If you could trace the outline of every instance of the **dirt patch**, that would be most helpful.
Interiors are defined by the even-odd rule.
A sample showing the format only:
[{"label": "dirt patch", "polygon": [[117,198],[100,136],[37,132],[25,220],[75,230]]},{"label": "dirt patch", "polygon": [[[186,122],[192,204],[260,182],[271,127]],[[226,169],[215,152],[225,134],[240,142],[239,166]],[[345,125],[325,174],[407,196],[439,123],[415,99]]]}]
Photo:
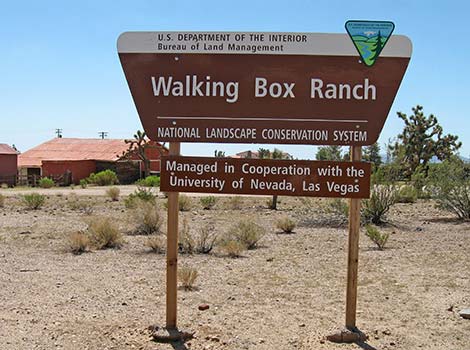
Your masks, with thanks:
[{"label": "dirt patch", "polygon": [[[188,221],[191,231],[210,223],[222,234],[235,220],[255,217],[267,229],[258,249],[244,252],[241,258],[233,259],[216,252],[210,255],[182,255],[179,263],[198,269],[199,274],[196,291],[179,291],[179,327],[195,333],[195,337],[184,345],[158,344],[152,341],[149,326],[165,324],[165,256],[148,252],[144,236],[125,235],[126,244],[120,249],[96,251],[76,256],[66,251],[68,234],[85,228],[88,214],[69,207],[70,193],[48,193],[49,198],[44,208],[30,211],[24,209],[16,197],[19,192],[9,190],[6,205],[0,209],[0,349],[199,349],[359,349],[357,344],[336,344],[324,341],[324,337],[344,324],[347,247],[347,229],[341,220],[324,220],[321,199],[307,203],[299,198],[281,198],[278,212],[267,209],[265,197],[244,197],[241,209],[230,209],[230,198],[220,198],[213,210],[203,210],[198,198],[193,197],[193,209],[180,215]],[[377,251],[372,242],[362,233],[360,239],[357,325],[369,336],[368,349],[467,349],[470,322],[457,315],[460,310],[470,306],[470,224],[456,221],[450,215],[435,208],[432,201],[421,201],[415,204],[398,204],[393,207],[384,230],[391,234],[385,251]],[[93,215],[110,216],[125,233],[129,229],[128,212],[122,201],[112,202],[104,196],[104,189],[96,193],[69,189],[93,203]],[[286,215],[304,223],[296,228],[294,234],[280,234],[274,225],[277,219]],[[200,304],[208,304],[210,309],[203,311],[197,309]],[[160,197],[157,204],[163,209],[165,199]]]}]

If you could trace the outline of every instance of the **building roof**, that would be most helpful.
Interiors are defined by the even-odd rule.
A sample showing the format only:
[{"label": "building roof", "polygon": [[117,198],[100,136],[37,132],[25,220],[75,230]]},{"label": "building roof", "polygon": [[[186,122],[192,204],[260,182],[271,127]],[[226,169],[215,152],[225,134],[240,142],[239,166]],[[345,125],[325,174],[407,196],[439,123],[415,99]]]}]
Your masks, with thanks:
[{"label": "building roof", "polygon": [[0,154],[18,154],[19,152],[7,144],[0,143]]},{"label": "building roof", "polygon": [[119,160],[124,152],[128,150],[129,145],[125,143],[125,139],[93,139],[71,138],[55,138],[26,151],[18,156],[18,167],[41,167],[43,160],[61,161],[68,160],[91,160],[114,161]]}]

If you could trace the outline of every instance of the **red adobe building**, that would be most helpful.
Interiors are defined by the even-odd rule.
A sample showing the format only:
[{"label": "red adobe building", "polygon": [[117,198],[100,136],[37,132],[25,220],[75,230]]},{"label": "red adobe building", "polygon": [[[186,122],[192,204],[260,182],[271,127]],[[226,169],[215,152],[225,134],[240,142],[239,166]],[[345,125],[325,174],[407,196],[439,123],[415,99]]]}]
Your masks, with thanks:
[{"label": "red adobe building", "polygon": [[[54,138],[21,154],[18,159],[18,170],[21,177],[55,177],[70,171],[72,178],[72,182],[76,184],[93,173],[108,169],[115,171],[121,184],[131,183],[144,176],[144,164],[139,158],[136,151],[127,153],[129,146],[124,139],[91,139],[69,138]],[[168,153],[167,149],[157,142],[150,141],[145,153],[150,161],[150,173],[156,175],[160,174],[160,156]]]},{"label": "red adobe building", "polygon": [[9,186],[13,186],[16,184],[17,168],[18,156],[19,152],[13,148],[6,144],[0,143],[0,184],[8,184]]}]

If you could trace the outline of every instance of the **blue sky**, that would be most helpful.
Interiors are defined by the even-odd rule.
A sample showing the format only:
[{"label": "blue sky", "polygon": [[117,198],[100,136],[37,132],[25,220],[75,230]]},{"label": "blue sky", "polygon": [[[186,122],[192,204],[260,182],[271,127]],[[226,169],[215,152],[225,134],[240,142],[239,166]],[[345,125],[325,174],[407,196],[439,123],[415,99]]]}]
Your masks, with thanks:
[{"label": "blue sky", "polygon": [[[470,35],[468,20],[470,5],[465,1],[294,1],[138,1],[17,1],[2,1],[0,16],[0,44],[2,48],[0,62],[0,143],[15,144],[22,152],[53,137],[55,128],[61,128],[65,137],[98,137],[98,131],[107,131],[110,138],[129,138],[141,126],[117,56],[116,41],[121,32],[134,30],[157,31],[224,31],[319,32],[344,33],[344,23],[350,19],[388,20],[395,22],[395,34],[404,34],[411,38],[413,45],[413,56],[380,138],[381,146],[403,129],[403,123],[396,115],[397,110],[410,114],[411,108],[417,104],[423,105],[426,114],[434,113],[447,133],[457,134],[463,143],[460,153],[466,157],[470,157],[470,46],[467,42]],[[183,144],[182,153],[190,155],[212,155],[216,148],[229,154],[248,149],[258,149],[259,145],[203,144]],[[282,146],[278,146],[299,158],[313,158],[316,150],[311,146]]]}]

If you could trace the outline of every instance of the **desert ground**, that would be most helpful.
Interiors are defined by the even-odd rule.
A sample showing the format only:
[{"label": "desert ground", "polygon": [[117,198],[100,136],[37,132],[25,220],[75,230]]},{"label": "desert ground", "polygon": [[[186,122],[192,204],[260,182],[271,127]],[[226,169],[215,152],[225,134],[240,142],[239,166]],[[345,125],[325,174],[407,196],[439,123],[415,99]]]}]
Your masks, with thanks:
[{"label": "desert ground", "polygon": [[[306,349],[311,350],[348,349],[470,349],[470,320],[459,317],[459,311],[470,306],[470,223],[456,220],[452,214],[442,211],[430,199],[411,204],[394,204],[381,231],[391,233],[386,249],[380,252],[362,231],[360,241],[357,326],[370,337],[365,344],[336,344],[325,340],[325,336],[344,326],[347,252],[347,223],[325,210],[328,200],[281,197],[277,211],[267,209],[267,197],[242,197],[241,209],[230,208],[230,197],[219,197],[214,208],[205,211],[199,202],[200,196],[191,196],[192,209],[179,214],[181,223],[185,218],[192,233],[209,223],[220,236],[238,220],[254,219],[267,230],[257,249],[245,251],[240,258],[231,258],[216,249],[210,254],[179,255],[179,264],[197,269],[199,274],[193,291],[178,291],[178,327],[195,333],[195,338],[184,343],[162,344],[152,341],[148,326],[165,324],[165,255],[153,253],[145,246],[146,236],[130,234],[129,211],[122,200],[135,188],[122,186],[120,201],[111,201],[105,194],[106,187],[40,190],[48,196],[45,206],[36,210],[25,209],[19,196],[32,190],[1,189],[0,193],[6,198],[0,214],[0,350],[41,349],[242,349],[271,350]],[[125,244],[119,249],[94,250],[75,256],[67,249],[70,233],[86,229],[89,217],[107,216],[117,223],[124,234]],[[276,220],[287,215],[298,223],[293,233],[285,234],[275,227]],[[90,204],[91,209],[86,212],[67,203],[78,198]],[[164,197],[161,193],[156,202],[165,218]],[[203,311],[197,309],[200,304],[208,304],[210,309]]]}]

